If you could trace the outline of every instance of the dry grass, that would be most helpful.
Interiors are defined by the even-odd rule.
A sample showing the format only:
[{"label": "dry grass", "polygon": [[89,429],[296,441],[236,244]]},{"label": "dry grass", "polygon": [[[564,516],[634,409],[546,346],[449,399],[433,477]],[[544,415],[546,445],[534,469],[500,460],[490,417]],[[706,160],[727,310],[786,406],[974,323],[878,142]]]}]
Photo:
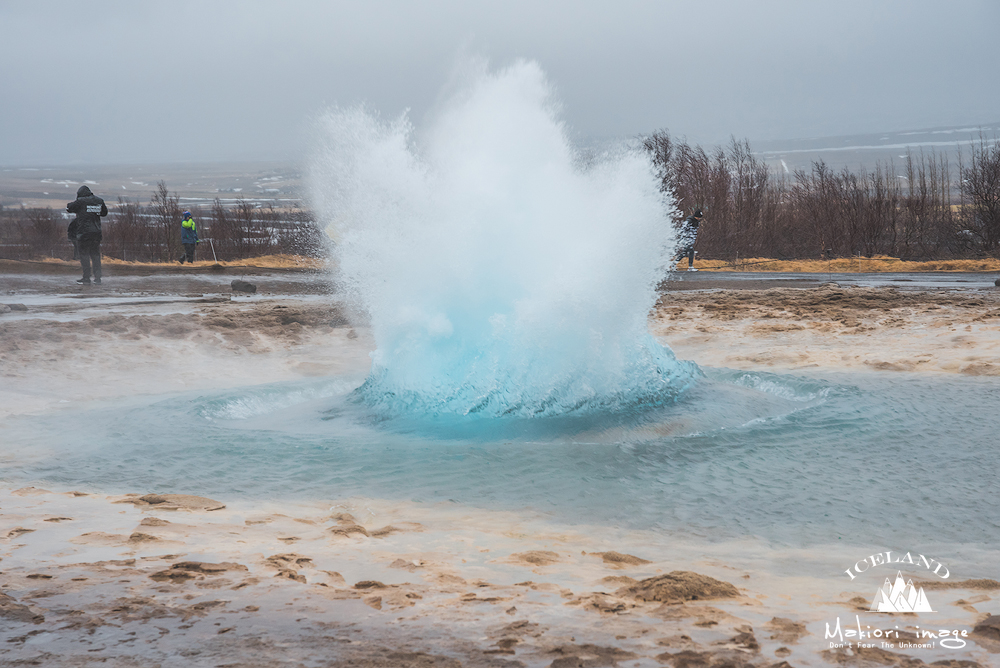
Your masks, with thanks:
[{"label": "dry grass", "polygon": [[[719,260],[696,260],[695,267],[700,270],[713,271],[780,272],[825,273],[924,272],[946,271],[951,272],[1000,272],[1000,259],[994,258],[971,260],[942,260],[918,262],[902,260],[886,256],[875,256],[871,258],[862,257],[838,258],[831,260],[777,260],[765,258],[741,258],[738,264]],[[687,268],[686,259],[676,266],[680,271]]]},{"label": "dry grass", "polygon": [[[839,258],[831,260],[777,260],[765,258],[742,258],[738,264],[719,260],[696,260],[695,267],[700,270],[711,271],[824,273],[927,272],[1000,272],[1000,259],[994,258],[971,260],[943,260],[919,262],[907,261],[885,256],[876,256],[872,258]],[[217,263],[222,266],[241,267],[323,269],[329,265],[326,259],[295,255],[278,254]],[[149,267],[177,266],[177,262],[163,263],[131,262],[105,257],[101,261],[107,265],[127,267]],[[39,261],[46,263],[78,266],[78,263],[42,257]],[[217,264],[209,259],[195,262],[194,267],[206,267]],[[678,270],[687,269],[686,259],[677,265]]]},{"label": "dry grass", "polygon": [[[277,254],[237,260],[229,262],[221,261],[217,263],[212,260],[200,260],[194,263],[193,267],[207,267],[217,265],[233,267],[286,268],[321,269],[327,267],[327,261],[321,258],[317,258],[297,255]],[[159,263],[126,261],[114,258],[102,256],[102,264],[106,265],[126,267],[146,267],[153,268],[167,266],[178,266],[176,262]],[[49,264],[78,266],[79,262],[48,258],[41,258],[37,261]],[[193,266],[188,263],[182,266]]]},{"label": "dry grass", "polygon": [[283,254],[276,254],[256,257],[228,263],[229,266],[238,266],[242,265],[259,267],[274,268],[290,268],[321,269],[328,266],[328,261],[325,259],[306,256]]}]

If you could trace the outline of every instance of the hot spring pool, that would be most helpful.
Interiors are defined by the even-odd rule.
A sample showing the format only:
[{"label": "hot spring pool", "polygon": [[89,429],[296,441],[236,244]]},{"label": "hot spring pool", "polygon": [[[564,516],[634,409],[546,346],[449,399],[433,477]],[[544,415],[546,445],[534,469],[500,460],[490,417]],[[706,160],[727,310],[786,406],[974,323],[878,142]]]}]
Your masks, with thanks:
[{"label": "hot spring pool", "polygon": [[671,406],[626,414],[534,420],[385,419],[351,398],[359,379],[340,378],[255,386],[217,392],[145,397],[8,420],[8,443],[18,443],[17,451],[4,451],[6,480],[115,493],[165,491],[192,493],[227,499],[331,499],[361,497],[506,510],[531,509],[561,523],[588,523],[690,536],[709,542],[756,537],[774,546],[807,547],[835,542],[866,545],[947,545],[951,555],[962,546],[992,547],[1000,530],[998,466],[993,452],[1000,383],[993,379],[887,374],[774,374],[706,368],[706,376]]}]

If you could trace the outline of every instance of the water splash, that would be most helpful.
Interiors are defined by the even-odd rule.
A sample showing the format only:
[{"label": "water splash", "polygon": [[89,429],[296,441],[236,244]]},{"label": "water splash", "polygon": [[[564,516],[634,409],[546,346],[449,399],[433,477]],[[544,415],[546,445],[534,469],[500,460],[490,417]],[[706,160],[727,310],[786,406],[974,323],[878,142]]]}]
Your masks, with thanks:
[{"label": "water splash", "polygon": [[668,218],[674,204],[664,201],[647,158],[641,152],[625,150],[584,162],[568,140],[546,77],[536,63],[520,62],[496,73],[479,66],[448,99],[418,140],[407,116],[387,121],[364,108],[334,109],[322,117],[311,177],[316,206],[337,245],[340,279],[346,297],[369,316],[376,343],[371,373],[357,395],[383,415],[544,416],[641,409],[671,402],[701,373],[694,364],[679,361],[647,332],[647,315],[656,298],[655,283],[663,276],[675,242]]}]

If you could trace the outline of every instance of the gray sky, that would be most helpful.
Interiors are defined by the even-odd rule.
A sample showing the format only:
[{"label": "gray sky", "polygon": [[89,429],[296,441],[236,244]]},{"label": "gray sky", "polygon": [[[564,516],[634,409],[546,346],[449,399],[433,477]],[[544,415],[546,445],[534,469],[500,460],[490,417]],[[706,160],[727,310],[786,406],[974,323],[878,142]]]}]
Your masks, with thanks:
[{"label": "gray sky", "polygon": [[417,125],[436,99],[462,53],[481,54],[500,67],[518,57],[538,60],[563,102],[564,117],[576,139],[634,135],[662,127],[701,143],[723,141],[729,136],[770,139],[891,131],[942,125],[975,125],[1000,121],[997,33],[1000,1],[962,1],[700,2],[552,0],[385,2],[257,1],[4,1],[0,3],[0,165],[298,159],[305,151],[310,120],[329,104],[363,102],[392,116],[409,107]]}]

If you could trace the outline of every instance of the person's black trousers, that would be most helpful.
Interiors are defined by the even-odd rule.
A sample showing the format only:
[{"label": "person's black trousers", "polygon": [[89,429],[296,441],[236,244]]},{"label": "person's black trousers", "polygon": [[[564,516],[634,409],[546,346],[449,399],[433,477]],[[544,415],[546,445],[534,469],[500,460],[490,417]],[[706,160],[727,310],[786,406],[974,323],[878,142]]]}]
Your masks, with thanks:
[{"label": "person's black trousers", "polygon": [[182,245],[184,246],[185,252],[181,259],[182,263],[186,259],[190,263],[194,263],[195,259],[196,243],[186,243]]},{"label": "person's black trousers", "polygon": [[101,237],[96,235],[87,235],[80,237],[78,243],[80,260],[83,271],[83,280],[90,280],[92,274],[95,279],[100,279],[102,275],[100,246],[101,242]]},{"label": "person's black trousers", "polygon": [[686,256],[688,257],[689,267],[693,266],[695,253],[693,244],[684,248],[679,251],[674,260],[675,263],[679,261]]}]

